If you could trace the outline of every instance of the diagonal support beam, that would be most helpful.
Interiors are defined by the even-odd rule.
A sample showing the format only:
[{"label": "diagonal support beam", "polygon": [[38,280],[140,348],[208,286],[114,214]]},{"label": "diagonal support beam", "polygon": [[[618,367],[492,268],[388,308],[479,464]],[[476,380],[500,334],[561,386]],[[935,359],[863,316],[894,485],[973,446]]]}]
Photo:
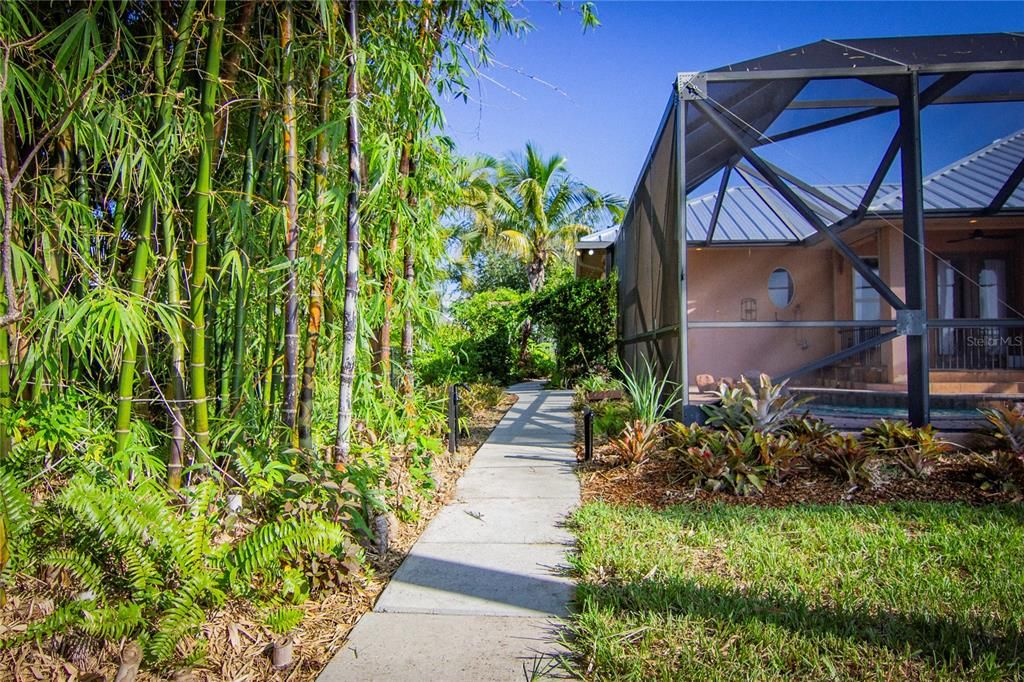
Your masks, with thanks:
[{"label": "diagonal support beam", "polygon": [[999,212],[1020,184],[1024,176],[1024,159],[1022,159],[1011,173],[983,212],[984,215],[991,215]]},{"label": "diagonal support beam", "polygon": [[774,378],[776,382],[790,379],[818,370],[856,355],[862,352],[881,345],[901,335],[895,331],[891,331],[864,340],[848,348],[807,364]]},{"label": "diagonal support beam", "polygon": [[730,163],[725,166],[713,208],[708,230],[705,240],[705,245],[708,246],[712,243],[718,223],[722,207],[728,187],[733,165]]},{"label": "diagonal support beam", "polygon": [[[788,181],[801,190],[834,209],[843,216],[847,215],[850,211],[850,207],[844,204],[840,201],[828,195],[819,188],[809,184],[796,176],[773,164],[765,159],[763,159],[764,163],[782,178]],[[763,180],[757,172],[752,169],[748,169],[751,174]]]},{"label": "diagonal support beam", "polygon": [[864,216],[874,200],[900,149],[900,144],[902,137],[901,131],[897,129],[886,150],[856,210],[856,214]]},{"label": "diagonal support beam", "polygon": [[698,99],[694,99],[689,102],[694,106],[731,141],[747,160],[817,232],[828,238],[831,243],[880,295],[890,306],[897,310],[906,309],[906,305],[873,270],[840,237],[833,233],[817,213],[806,204],[785,181],[780,178],[750,147],[730,123],[705,101]]},{"label": "diagonal support beam", "polygon": [[796,226],[791,220],[790,216],[777,205],[773,197],[761,187],[754,182],[750,175],[761,177],[755,172],[748,174],[747,168],[737,165],[736,172],[768,208],[786,227],[795,240],[800,241],[802,238]]}]

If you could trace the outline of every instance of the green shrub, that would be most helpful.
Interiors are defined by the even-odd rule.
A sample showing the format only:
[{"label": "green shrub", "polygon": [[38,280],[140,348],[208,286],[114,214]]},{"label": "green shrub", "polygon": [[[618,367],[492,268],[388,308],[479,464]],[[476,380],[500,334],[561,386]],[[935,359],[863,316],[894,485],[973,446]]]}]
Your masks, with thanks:
[{"label": "green shrub", "polygon": [[614,437],[620,435],[633,413],[631,406],[626,401],[602,401],[592,406],[594,414],[593,428],[595,433],[608,437]]},{"label": "green shrub", "polygon": [[934,468],[939,456],[948,450],[948,444],[938,439],[932,426],[917,428],[904,421],[891,421],[883,419],[864,430],[862,440],[865,446],[875,454],[894,461],[911,476],[919,478],[928,476]]},{"label": "green shrub", "polygon": [[[520,377],[519,354],[522,326],[525,319],[525,302],[528,296],[505,288],[478,293],[455,304],[452,310],[454,322],[441,326],[431,337],[431,347],[416,357],[417,372],[422,382],[435,385],[489,381],[505,385]],[[536,362],[543,371],[549,371],[551,360],[544,347],[535,349]]]},{"label": "green shrub", "polygon": [[537,342],[531,339],[528,343],[526,363],[520,372],[521,378],[536,378],[551,377],[557,373],[557,362],[555,348],[550,342]]},{"label": "green shrub", "polygon": [[625,391],[625,387],[621,381],[612,377],[606,372],[597,372],[581,378],[576,383],[574,387],[574,407],[579,408],[588,402],[587,397],[589,394],[609,391]]},{"label": "green shrub", "polygon": [[529,315],[554,339],[557,352],[557,367],[564,386],[596,369],[610,366],[613,360],[616,334],[616,280],[611,278],[606,280],[572,279],[548,287],[535,294],[527,307]]},{"label": "green shrub", "polygon": [[481,414],[488,409],[491,409],[498,405],[505,393],[503,387],[493,384],[478,382],[465,386],[460,395],[461,411],[465,412],[467,416],[475,416]]}]

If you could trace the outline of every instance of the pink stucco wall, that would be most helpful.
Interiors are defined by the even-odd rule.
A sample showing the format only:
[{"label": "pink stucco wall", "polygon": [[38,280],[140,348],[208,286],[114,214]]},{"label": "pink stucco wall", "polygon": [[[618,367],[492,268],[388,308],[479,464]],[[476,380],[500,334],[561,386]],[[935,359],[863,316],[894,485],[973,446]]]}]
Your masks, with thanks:
[{"label": "pink stucco wall", "polygon": [[[760,246],[749,248],[690,249],[688,253],[689,281],[689,320],[694,321],[736,321],[741,319],[741,306],[744,298],[754,299],[758,320],[834,320],[833,274],[834,268],[832,251],[824,246],[805,248]],[[717,378],[755,375],[759,372],[780,374],[832,353],[835,347],[835,331],[828,329],[792,328],[723,329],[690,329],[689,349],[691,384],[698,374],[711,374]],[[769,300],[768,283],[770,273],[777,268],[786,268],[794,281],[793,299],[789,306],[780,309]]]}]

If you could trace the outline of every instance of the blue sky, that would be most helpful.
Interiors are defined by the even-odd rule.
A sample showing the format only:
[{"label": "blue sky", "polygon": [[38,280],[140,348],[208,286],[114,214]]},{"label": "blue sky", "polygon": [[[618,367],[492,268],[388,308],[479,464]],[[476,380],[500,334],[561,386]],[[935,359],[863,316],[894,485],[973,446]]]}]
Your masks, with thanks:
[{"label": "blue sky", "polygon": [[[445,102],[446,133],[454,138],[462,154],[483,153],[501,156],[532,140],[548,153],[558,152],[567,157],[570,170],[589,185],[629,197],[665,106],[675,72],[705,70],[821,39],[1010,31],[1024,31],[1024,2],[790,2],[597,2],[602,27],[584,34],[569,2],[560,14],[549,1],[528,1],[514,8],[535,26],[524,39],[503,39],[495,48],[496,63],[474,82],[470,102]],[[770,157],[814,184],[865,181],[870,175],[894,127],[894,119],[858,124],[830,137],[825,148],[809,138]],[[940,106],[923,112],[924,169],[927,174],[1024,125],[1024,105]]]}]

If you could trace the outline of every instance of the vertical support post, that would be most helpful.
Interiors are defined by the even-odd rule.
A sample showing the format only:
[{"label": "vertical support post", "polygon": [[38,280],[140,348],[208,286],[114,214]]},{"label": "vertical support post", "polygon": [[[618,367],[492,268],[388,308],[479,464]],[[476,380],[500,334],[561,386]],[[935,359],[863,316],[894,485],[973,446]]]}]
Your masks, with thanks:
[{"label": "vertical support post", "polygon": [[459,427],[459,409],[458,384],[454,384],[450,387],[448,403],[448,426],[449,432],[448,449],[450,454],[455,455],[458,449]]},{"label": "vertical support post", "polygon": [[686,165],[685,139],[686,135],[686,108],[687,100],[682,73],[676,82],[674,159],[676,181],[674,189],[676,216],[676,235],[678,243],[678,269],[679,333],[679,356],[678,367],[682,398],[681,409],[685,412],[689,404],[688,325],[687,256]]},{"label": "vertical support post", "polygon": [[899,114],[901,139],[902,223],[904,240],[905,299],[907,310],[900,312],[905,314],[906,322],[897,326],[906,334],[908,390],[908,420],[917,427],[930,422],[929,397],[929,361],[926,308],[925,255],[924,242],[925,238],[923,205],[919,80],[917,72],[912,72],[904,89],[899,97]]},{"label": "vertical support post", "polygon": [[586,407],[583,412],[584,434],[584,461],[591,462],[593,455],[593,412],[590,407]]}]

